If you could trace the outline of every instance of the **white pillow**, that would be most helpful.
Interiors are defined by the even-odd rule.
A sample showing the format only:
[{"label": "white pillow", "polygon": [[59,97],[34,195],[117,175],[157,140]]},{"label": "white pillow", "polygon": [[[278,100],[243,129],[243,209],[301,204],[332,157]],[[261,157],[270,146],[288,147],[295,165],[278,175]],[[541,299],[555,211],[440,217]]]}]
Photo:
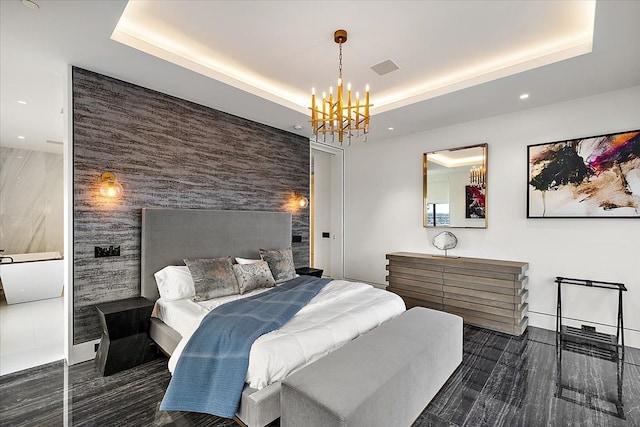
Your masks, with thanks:
[{"label": "white pillow", "polygon": [[263,261],[260,259],[250,259],[240,258],[236,257],[235,259],[237,263],[237,264],[241,264],[241,265],[258,263]]},{"label": "white pillow", "polygon": [[170,301],[191,298],[195,296],[195,286],[190,272],[187,266],[167,266],[154,274],[160,296],[162,299]]}]

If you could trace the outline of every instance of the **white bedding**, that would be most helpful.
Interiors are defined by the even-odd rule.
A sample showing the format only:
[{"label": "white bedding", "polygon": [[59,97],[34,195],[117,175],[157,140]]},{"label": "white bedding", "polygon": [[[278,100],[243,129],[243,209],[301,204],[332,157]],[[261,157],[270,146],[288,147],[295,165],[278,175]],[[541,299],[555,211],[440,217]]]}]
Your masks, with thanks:
[{"label": "white bedding", "polygon": [[175,330],[182,336],[189,336],[193,333],[194,327],[198,326],[204,316],[213,309],[225,303],[265,292],[269,288],[262,288],[246,293],[242,295],[238,294],[197,302],[192,301],[191,299],[173,300],[168,300],[158,299],[152,313],[152,317],[156,317]]},{"label": "white bedding", "polygon": [[[360,335],[367,332],[403,312],[406,308],[401,298],[395,294],[361,283],[333,280],[286,324],[279,329],[262,336],[255,341],[251,349],[246,381],[252,388],[261,389],[272,383],[283,379],[291,373],[327,354]],[[180,354],[207,311],[225,302],[265,291],[259,290],[242,296],[234,296],[197,303],[187,300],[164,302],[159,301],[153,314],[180,333],[183,338],[174,352],[169,362],[169,370],[173,372]],[[192,315],[192,321],[185,320]]]}]

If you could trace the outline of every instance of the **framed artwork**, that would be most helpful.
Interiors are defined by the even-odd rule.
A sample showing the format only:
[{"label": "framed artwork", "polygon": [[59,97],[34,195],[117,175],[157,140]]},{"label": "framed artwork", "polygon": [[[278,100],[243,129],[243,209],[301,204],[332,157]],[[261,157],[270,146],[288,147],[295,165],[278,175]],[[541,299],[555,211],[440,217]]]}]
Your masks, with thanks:
[{"label": "framed artwork", "polygon": [[528,181],[527,218],[640,218],[640,130],[625,132],[528,146]]},{"label": "framed artwork", "polygon": [[467,219],[476,218],[485,218],[485,188],[482,186],[471,185],[467,185],[465,188],[466,199],[465,210]]}]

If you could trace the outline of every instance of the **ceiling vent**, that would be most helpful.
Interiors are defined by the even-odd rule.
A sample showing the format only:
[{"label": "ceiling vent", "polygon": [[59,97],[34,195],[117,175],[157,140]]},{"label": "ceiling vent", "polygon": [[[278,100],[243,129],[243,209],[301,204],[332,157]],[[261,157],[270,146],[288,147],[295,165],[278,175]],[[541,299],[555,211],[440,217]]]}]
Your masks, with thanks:
[{"label": "ceiling vent", "polygon": [[381,76],[389,73],[398,69],[399,69],[399,67],[396,63],[391,60],[386,60],[382,62],[372,66],[370,68],[379,75]]}]

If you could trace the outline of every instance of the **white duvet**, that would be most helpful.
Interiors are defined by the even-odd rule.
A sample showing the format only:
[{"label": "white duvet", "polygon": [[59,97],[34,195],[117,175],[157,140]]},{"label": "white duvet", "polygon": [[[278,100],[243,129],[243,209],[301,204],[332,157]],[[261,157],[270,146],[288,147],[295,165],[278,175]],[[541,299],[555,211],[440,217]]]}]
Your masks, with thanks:
[{"label": "white duvet", "polygon": [[[406,308],[401,298],[395,294],[361,283],[333,280],[286,324],[279,329],[262,336],[255,341],[251,348],[248,371],[246,381],[252,388],[261,389],[272,383],[283,379],[291,373],[327,354],[360,335],[367,332],[403,312]],[[181,327],[179,331],[183,337],[169,361],[169,370],[173,372],[182,351],[191,336],[210,307],[192,310],[196,317],[190,327]]]}]

